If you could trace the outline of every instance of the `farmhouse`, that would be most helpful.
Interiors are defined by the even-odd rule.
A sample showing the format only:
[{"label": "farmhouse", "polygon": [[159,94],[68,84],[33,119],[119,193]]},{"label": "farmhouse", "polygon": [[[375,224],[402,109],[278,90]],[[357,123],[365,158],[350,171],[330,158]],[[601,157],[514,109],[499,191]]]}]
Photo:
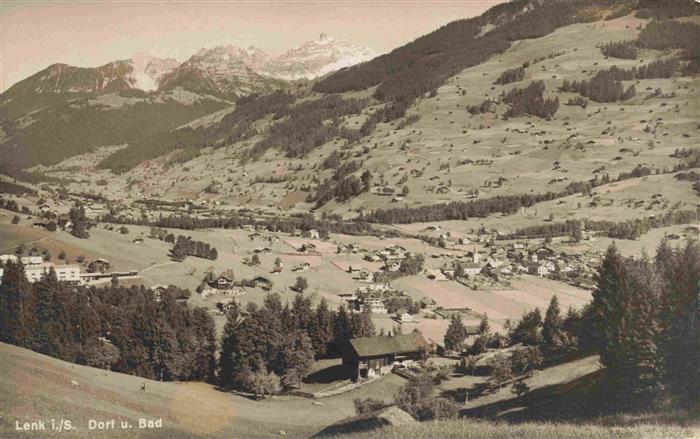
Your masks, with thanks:
[{"label": "farmhouse", "polygon": [[208,283],[209,287],[219,290],[228,290],[233,284],[233,279],[230,277],[223,274],[216,279]]},{"label": "farmhouse", "polygon": [[272,281],[262,276],[259,276],[253,279],[253,281],[254,285],[263,289],[268,290],[272,288]]},{"label": "farmhouse", "polygon": [[296,266],[291,270],[294,272],[299,272],[306,271],[310,270],[311,266],[310,263],[306,262]]},{"label": "farmhouse", "polygon": [[536,262],[530,262],[527,267],[530,274],[535,274],[541,277],[547,276],[548,275],[550,271],[547,265],[545,264],[540,263]]},{"label": "farmhouse", "polygon": [[316,246],[312,243],[304,243],[298,250],[298,252],[305,253],[313,252],[316,250]]},{"label": "farmhouse", "polygon": [[109,260],[103,258],[99,258],[92,261],[88,264],[87,271],[91,273],[100,272],[104,273],[110,269],[110,264]]},{"label": "farmhouse", "polygon": [[366,297],[363,302],[363,309],[370,312],[374,314],[387,314],[387,310],[381,297]]},{"label": "farmhouse", "polygon": [[381,336],[352,339],[347,342],[343,349],[342,356],[342,364],[350,369],[350,376],[353,381],[390,373],[394,363],[409,360],[419,360],[423,352],[427,352],[428,344],[421,334],[417,332],[402,334],[391,337]]}]

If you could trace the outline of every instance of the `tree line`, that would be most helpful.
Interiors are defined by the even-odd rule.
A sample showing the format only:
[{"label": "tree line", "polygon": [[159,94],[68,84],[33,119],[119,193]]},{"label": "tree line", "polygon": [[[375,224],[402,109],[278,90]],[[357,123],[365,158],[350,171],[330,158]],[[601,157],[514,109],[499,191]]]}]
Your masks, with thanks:
[{"label": "tree line", "polygon": [[632,219],[624,221],[598,220],[568,220],[564,222],[545,224],[516,229],[513,233],[500,237],[504,239],[549,238],[560,236],[574,236],[576,232],[582,229],[598,232],[604,236],[611,238],[632,240],[637,239],[654,228],[666,227],[673,225],[692,224],[700,221],[700,210],[671,210],[660,216]]},{"label": "tree line", "polygon": [[214,380],[216,341],[213,318],[202,308],[192,309],[175,299],[189,297],[189,291],[170,286],[157,298],[153,291],[142,287],[124,287],[113,284],[101,288],[76,286],[58,281],[53,267],[41,281],[28,283],[22,264],[9,262],[5,265],[0,292],[0,340],[67,361],[153,379],[172,380]]},{"label": "tree line", "polygon": [[335,311],[331,310],[324,298],[315,309],[311,305],[311,299],[300,291],[291,303],[282,304],[278,294],[269,294],[260,308],[251,302],[244,311],[234,304],[228,308],[218,365],[219,383],[226,388],[233,388],[263,395],[277,392],[282,387],[295,387],[307,373],[315,359],[338,356],[348,339],[375,335],[375,330],[368,312],[356,313],[348,311],[344,304]]},{"label": "tree line", "polygon": [[371,223],[389,224],[396,223],[406,224],[418,222],[423,222],[453,220],[465,220],[471,218],[483,218],[494,213],[501,213],[505,215],[511,215],[517,213],[520,209],[529,207],[540,202],[553,200],[579,193],[584,194],[590,194],[593,188],[615,181],[621,181],[632,178],[637,178],[655,174],[675,173],[681,170],[695,168],[700,166],[699,157],[694,157],[685,162],[680,162],[671,170],[659,168],[655,169],[639,165],[629,172],[621,172],[616,179],[611,179],[608,174],[598,175],[594,178],[587,181],[579,181],[570,183],[561,192],[548,192],[544,194],[526,194],[499,196],[486,199],[467,201],[455,201],[427,206],[378,209],[361,217],[362,220]]}]

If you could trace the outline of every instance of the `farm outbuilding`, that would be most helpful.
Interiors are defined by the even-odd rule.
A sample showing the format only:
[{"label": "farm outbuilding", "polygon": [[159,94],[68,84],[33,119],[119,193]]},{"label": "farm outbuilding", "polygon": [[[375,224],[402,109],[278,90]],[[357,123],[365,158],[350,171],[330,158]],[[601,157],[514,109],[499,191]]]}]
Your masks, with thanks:
[{"label": "farm outbuilding", "polygon": [[427,352],[428,343],[418,331],[407,334],[401,334],[390,337],[386,336],[367,337],[348,340],[342,351],[343,365],[350,369],[350,376],[353,381],[385,374],[391,372],[394,363],[409,360],[419,360],[423,352]]}]

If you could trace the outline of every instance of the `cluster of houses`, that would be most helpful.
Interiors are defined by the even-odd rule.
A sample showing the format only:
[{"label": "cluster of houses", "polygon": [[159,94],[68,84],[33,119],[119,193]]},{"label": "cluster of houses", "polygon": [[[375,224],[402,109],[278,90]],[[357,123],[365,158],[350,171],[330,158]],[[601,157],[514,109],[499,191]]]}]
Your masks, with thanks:
[{"label": "cluster of houses", "polygon": [[406,249],[398,245],[389,245],[383,249],[367,253],[364,255],[364,259],[370,262],[384,262],[385,268],[388,271],[398,271],[402,262],[406,257],[408,253]]},{"label": "cluster of houses", "polygon": [[598,256],[587,255],[558,252],[547,246],[529,246],[524,243],[516,242],[501,246],[490,246],[484,255],[474,250],[445,263],[439,270],[427,270],[428,277],[434,280],[444,280],[456,278],[472,278],[477,276],[488,277],[497,280],[519,274],[528,274],[540,277],[553,278],[580,286],[587,287],[591,286],[591,279],[600,261]]}]

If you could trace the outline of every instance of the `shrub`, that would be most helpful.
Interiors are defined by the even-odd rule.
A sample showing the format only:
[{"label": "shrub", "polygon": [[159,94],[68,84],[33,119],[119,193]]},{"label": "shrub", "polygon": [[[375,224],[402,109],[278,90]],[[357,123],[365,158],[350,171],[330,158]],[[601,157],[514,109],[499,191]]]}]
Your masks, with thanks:
[{"label": "shrub", "polygon": [[359,415],[376,411],[382,409],[388,405],[383,401],[370,398],[363,399],[357,398],[353,400],[356,413]]},{"label": "shrub", "polygon": [[416,418],[421,421],[430,420],[437,420],[454,419],[458,417],[460,408],[454,401],[443,397],[430,399],[420,404],[416,411]]}]

